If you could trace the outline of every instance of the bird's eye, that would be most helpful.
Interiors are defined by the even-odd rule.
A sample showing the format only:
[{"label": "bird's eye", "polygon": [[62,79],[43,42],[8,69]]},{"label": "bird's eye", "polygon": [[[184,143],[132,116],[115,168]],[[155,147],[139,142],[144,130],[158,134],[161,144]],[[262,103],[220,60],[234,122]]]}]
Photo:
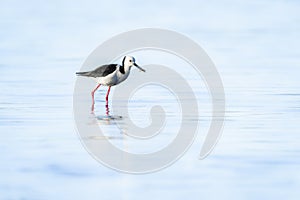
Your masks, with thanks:
[{"label": "bird's eye", "polygon": [[129,62],[132,62],[132,60],[129,60]]}]

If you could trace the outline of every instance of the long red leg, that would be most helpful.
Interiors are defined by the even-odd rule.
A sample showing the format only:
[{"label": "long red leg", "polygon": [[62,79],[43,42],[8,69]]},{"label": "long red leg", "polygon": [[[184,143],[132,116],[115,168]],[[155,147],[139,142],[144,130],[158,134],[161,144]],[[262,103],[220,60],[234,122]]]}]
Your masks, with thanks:
[{"label": "long red leg", "polygon": [[92,111],[94,111],[94,105],[95,103],[94,98],[94,94],[101,85],[102,84],[98,84],[95,89],[91,92],[92,98]]},{"label": "long red leg", "polygon": [[106,96],[106,104],[108,104],[108,98],[110,91],[111,86],[109,86]]}]

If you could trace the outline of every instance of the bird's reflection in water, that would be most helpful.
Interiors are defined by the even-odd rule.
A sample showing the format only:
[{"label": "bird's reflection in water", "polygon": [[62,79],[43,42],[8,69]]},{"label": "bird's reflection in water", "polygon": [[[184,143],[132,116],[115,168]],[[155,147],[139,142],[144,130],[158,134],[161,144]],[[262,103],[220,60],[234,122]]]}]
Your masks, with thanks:
[{"label": "bird's reflection in water", "polygon": [[123,118],[122,116],[116,115],[112,115],[110,114],[110,110],[108,102],[106,102],[105,109],[105,115],[95,115],[92,111],[92,113],[97,120],[98,122],[98,124],[103,125],[109,125],[116,124],[115,120],[122,120]]},{"label": "bird's reflection in water", "polygon": [[[118,125],[118,124],[123,123],[122,121],[123,117],[118,115],[111,115],[110,112],[108,102],[106,102],[105,109],[105,113],[102,115],[97,115],[95,112],[91,112],[90,119],[88,124],[92,126],[99,126],[102,130],[102,134],[98,134],[87,137],[86,139],[97,140],[107,140],[105,139],[112,140],[118,140],[123,139],[123,136],[122,136],[125,130],[120,129]],[[120,132],[116,134],[116,132],[110,130],[114,130],[114,127],[118,127],[120,131]]]}]

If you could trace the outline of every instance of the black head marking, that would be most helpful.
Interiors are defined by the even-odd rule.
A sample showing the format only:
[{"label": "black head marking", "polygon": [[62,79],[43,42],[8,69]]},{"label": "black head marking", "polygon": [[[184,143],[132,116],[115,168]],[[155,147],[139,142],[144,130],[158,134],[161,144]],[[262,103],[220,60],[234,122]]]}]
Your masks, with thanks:
[{"label": "black head marking", "polygon": [[119,69],[119,71],[123,74],[125,74],[124,65],[126,57],[126,55],[123,59],[122,64]]},{"label": "black head marking", "polygon": [[124,63],[125,63],[126,56],[124,56],[122,63],[123,68],[124,67]]}]

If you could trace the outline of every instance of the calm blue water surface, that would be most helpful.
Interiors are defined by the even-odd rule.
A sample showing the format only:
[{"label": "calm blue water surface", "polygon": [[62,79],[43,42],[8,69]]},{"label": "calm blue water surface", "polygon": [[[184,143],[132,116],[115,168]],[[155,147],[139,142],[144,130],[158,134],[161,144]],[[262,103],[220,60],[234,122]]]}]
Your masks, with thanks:
[{"label": "calm blue water surface", "polygon": [[[184,199],[298,199],[300,195],[300,139],[299,130],[300,108],[299,49],[300,19],[299,9],[300,3],[296,1],[251,1],[243,3],[235,1],[187,2],[141,3],[137,1],[120,2],[82,1],[77,3],[66,1],[40,2],[32,1],[4,1],[0,3],[0,136],[0,199]],[[157,27],[175,30],[188,36],[197,42],[204,48],[215,63],[223,80],[226,96],[226,118],[222,137],[213,152],[204,160],[197,159],[210,122],[210,102],[209,95],[202,80],[192,74],[185,72],[199,99],[200,123],[199,134],[189,151],[177,162],[170,167],[156,173],[141,175],[123,174],[105,167],[92,158],[82,145],[77,134],[73,117],[73,92],[76,79],[75,75],[90,52],[105,40],[121,32],[142,27]],[[130,106],[131,117],[140,125],[149,123],[141,110],[144,104],[160,103],[175,112],[178,106],[171,95],[156,87],[151,87],[134,97]],[[126,142],[118,129],[111,124],[100,124],[111,142],[122,148]],[[127,141],[132,151],[141,153],[154,150],[163,146],[166,138],[162,137],[154,146],[148,145],[146,149],[136,142]],[[96,94],[96,112],[98,116],[105,115],[104,97],[106,90],[102,88]],[[169,123],[174,129],[177,125],[176,115],[171,113]],[[134,78],[143,74],[135,72],[129,78]],[[147,64],[142,55],[138,61],[143,64]],[[179,70],[181,66],[174,62],[174,68]]]}]

